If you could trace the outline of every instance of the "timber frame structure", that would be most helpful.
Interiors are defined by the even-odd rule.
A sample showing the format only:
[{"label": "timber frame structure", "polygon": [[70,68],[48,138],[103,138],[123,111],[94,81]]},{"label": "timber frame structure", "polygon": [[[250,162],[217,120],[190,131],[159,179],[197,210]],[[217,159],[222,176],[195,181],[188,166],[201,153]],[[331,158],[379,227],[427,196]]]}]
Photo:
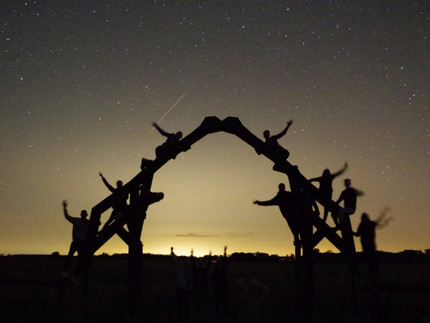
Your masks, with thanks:
[{"label": "timber frame structure", "polygon": [[[253,134],[235,117],[228,117],[223,120],[211,116],[205,118],[201,124],[192,132],[179,141],[178,145],[160,155],[155,159],[142,164],[140,173],[123,186],[123,190],[130,195],[130,201],[127,211],[118,219],[102,231],[98,232],[101,214],[112,207],[114,199],[113,193],[92,208],[85,252],[79,256],[78,270],[88,272],[95,252],[101,247],[116,233],[129,247],[128,262],[128,294],[130,305],[134,308],[140,295],[141,277],[141,263],[142,249],[141,234],[147,210],[149,205],[162,199],[163,194],[150,192],[154,173],[171,159],[175,159],[177,155],[190,149],[192,145],[207,135],[221,131],[235,135],[254,148],[258,155],[263,155],[274,162],[274,170],[283,173],[288,177],[291,191],[296,197],[300,197],[310,203],[317,201],[331,212],[337,214],[340,207],[333,201],[324,200],[316,187],[311,184],[300,172],[296,166],[290,164],[280,152],[278,147],[269,146]],[[344,256],[354,278],[357,268],[356,253],[349,216],[345,219],[339,235],[320,218],[318,214],[305,207],[300,215],[302,223],[300,231],[300,243],[296,243],[296,259],[302,260],[303,268],[303,281],[306,297],[310,303],[313,295],[313,250],[323,238],[328,239]],[[128,231],[124,228],[127,223]]]}]

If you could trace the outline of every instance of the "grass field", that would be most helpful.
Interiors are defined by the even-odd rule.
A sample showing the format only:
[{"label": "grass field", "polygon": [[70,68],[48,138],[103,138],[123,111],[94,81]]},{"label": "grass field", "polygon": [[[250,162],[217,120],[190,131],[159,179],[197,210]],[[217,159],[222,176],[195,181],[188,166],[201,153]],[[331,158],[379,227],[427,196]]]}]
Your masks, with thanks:
[{"label": "grass field", "polygon": [[[196,307],[192,300],[189,322],[310,322],[344,322],[348,321],[363,322],[430,322],[430,265],[423,263],[381,263],[381,289],[375,296],[366,289],[367,281],[367,273],[364,264],[360,268],[360,276],[356,278],[356,308],[352,307],[351,276],[345,264],[329,262],[315,263],[315,284],[313,308],[312,314],[305,306],[300,306],[303,293],[296,281],[296,264],[289,263],[230,262],[228,270],[229,286],[228,313],[225,317],[215,321],[211,282],[209,281],[204,307]],[[176,273],[174,264],[167,258],[145,258],[143,262],[143,278],[142,293],[137,310],[132,317],[128,305],[126,285],[127,257],[96,257],[90,271],[89,294],[85,297],[83,293],[83,278],[77,277],[73,286],[67,289],[64,298],[60,303],[58,296],[58,286],[41,286],[40,282],[59,281],[64,257],[54,258],[47,256],[2,256],[0,260],[0,271],[2,282],[0,286],[0,322],[176,322]],[[14,281],[22,283],[18,285],[9,284]]]}]

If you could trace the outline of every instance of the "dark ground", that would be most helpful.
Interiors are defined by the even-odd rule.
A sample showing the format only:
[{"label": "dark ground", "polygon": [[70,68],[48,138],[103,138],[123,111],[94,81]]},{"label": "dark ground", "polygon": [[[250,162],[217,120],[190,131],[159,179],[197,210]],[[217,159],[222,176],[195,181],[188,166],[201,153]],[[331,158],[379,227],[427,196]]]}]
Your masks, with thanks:
[{"label": "dark ground", "polygon": [[[360,266],[360,276],[356,278],[356,308],[352,305],[351,276],[345,264],[336,262],[315,262],[315,292],[313,311],[301,305],[299,295],[303,294],[296,281],[296,265],[292,263],[230,262],[228,270],[229,284],[229,307],[226,317],[215,320],[212,287],[209,280],[204,309],[191,302],[191,315],[189,322],[345,322],[430,322],[430,263],[381,263],[380,291],[374,296],[367,289],[367,274],[365,265]],[[73,287],[67,288],[63,301],[58,300],[58,287],[45,285],[59,281],[64,258],[45,256],[1,256],[0,261],[0,322],[176,322],[176,274],[174,265],[169,258],[146,257],[143,262],[143,278],[142,295],[136,313],[132,316],[128,306],[126,284],[127,260],[126,256],[96,257],[90,272],[89,296],[83,296],[83,279],[77,276]]]}]

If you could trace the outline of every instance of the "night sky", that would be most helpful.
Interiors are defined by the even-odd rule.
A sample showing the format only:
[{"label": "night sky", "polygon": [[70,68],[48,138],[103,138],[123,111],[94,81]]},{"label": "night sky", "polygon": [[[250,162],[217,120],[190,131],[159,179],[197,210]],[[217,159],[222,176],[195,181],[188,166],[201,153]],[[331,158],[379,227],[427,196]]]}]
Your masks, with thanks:
[{"label": "night sky", "polygon": [[[141,157],[155,159],[155,148],[166,139],[152,129],[151,122],[156,121],[168,132],[183,131],[185,136],[198,127],[206,116],[238,117],[245,127],[260,138],[265,128],[279,133],[291,118],[294,122],[281,144],[290,151],[290,161],[308,178],[319,176],[325,167],[336,172],[348,161],[348,171],[335,180],[333,198],[337,198],[342,190],[344,178],[351,177],[353,186],[365,192],[351,221],[356,230],[362,211],[375,219],[386,206],[394,220],[377,232],[377,248],[387,251],[430,248],[430,171],[430,4],[425,1],[212,1],[0,1],[1,36],[0,41],[0,152],[0,254],[66,253],[70,244],[72,225],[63,217],[61,201],[67,199],[71,216],[79,216],[81,208],[88,210],[110,194],[98,175],[102,172],[113,185],[119,179],[127,182],[139,172]],[[292,235],[277,207],[262,207],[251,204],[254,199],[265,200],[275,196],[279,182],[289,183],[286,175],[272,171],[273,163],[233,135],[218,133],[208,135],[155,173],[152,190],[165,193],[165,199],[149,208],[142,235],[143,252],[167,254],[173,245],[178,254],[188,254],[193,247],[197,256],[210,251],[218,255],[227,244],[230,252],[264,252],[282,255],[294,253]],[[127,246],[115,236],[98,251],[111,254],[127,252]],[[326,239],[317,246],[321,251],[336,250]],[[102,223],[109,217],[109,211],[102,215]]]}]

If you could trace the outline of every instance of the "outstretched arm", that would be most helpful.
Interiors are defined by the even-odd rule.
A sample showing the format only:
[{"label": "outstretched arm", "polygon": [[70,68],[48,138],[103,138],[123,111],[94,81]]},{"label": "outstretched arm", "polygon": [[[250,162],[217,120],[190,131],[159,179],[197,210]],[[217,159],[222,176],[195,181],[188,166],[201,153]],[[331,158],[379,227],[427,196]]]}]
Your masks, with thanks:
[{"label": "outstretched arm", "polygon": [[267,206],[276,205],[280,204],[278,202],[277,196],[276,195],[273,199],[265,201],[254,200],[253,203],[254,204],[261,206]]},{"label": "outstretched arm", "polygon": [[287,125],[284,130],[279,133],[279,134],[272,136],[272,138],[277,140],[284,136],[287,132],[290,126],[292,125],[293,121],[291,120],[289,120],[287,124]]},{"label": "outstretched arm", "polygon": [[99,174],[102,179],[102,180],[105,185],[111,192],[115,192],[115,188],[111,185],[110,185],[102,174],[101,171]]},{"label": "outstretched arm", "polygon": [[159,127],[157,123],[153,122],[152,124],[157,130],[160,134],[166,137],[170,134],[168,133]]},{"label": "outstretched arm", "polygon": [[385,208],[384,208],[378,217],[375,221],[377,224],[377,228],[382,228],[388,225],[388,224],[393,218],[394,217],[385,218],[386,214],[389,210],[389,208],[387,207]]},{"label": "outstretched arm", "polygon": [[67,207],[67,201],[65,200],[64,199],[62,203],[63,207],[63,212],[65,217],[69,222],[73,223],[72,217],[68,214]]},{"label": "outstretched arm", "polygon": [[343,174],[346,170],[348,166],[348,165],[345,161],[344,167],[340,170],[337,172],[333,174],[332,173],[332,178],[334,178]]}]

